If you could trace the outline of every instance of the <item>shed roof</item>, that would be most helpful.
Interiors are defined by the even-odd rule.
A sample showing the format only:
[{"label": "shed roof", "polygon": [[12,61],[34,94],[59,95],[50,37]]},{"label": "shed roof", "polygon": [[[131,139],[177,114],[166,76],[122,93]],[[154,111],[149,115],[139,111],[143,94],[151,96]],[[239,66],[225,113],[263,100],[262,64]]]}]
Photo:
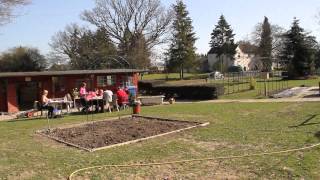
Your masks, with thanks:
[{"label": "shed roof", "polygon": [[32,72],[8,72],[0,73],[0,78],[17,77],[23,77],[42,76],[55,76],[74,75],[84,75],[89,74],[87,75],[94,74],[112,74],[131,73],[140,73],[147,72],[147,70],[131,69],[105,69],[103,70],[79,70],[59,71],[52,71]]}]

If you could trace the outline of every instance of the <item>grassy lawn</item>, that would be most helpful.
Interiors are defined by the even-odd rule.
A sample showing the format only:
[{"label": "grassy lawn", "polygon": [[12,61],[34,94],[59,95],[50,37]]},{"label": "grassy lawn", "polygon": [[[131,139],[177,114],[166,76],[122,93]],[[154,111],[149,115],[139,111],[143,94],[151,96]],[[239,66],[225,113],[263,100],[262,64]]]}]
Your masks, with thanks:
[{"label": "grassy lawn", "polygon": [[[228,80],[211,80],[207,81],[204,79],[181,80],[179,79],[179,73],[172,73],[168,75],[169,79],[164,84],[171,85],[186,85],[205,84],[209,83],[218,84],[225,84],[225,95],[218,98],[223,99],[256,99],[267,98],[262,95],[264,91],[264,86],[263,79],[256,83],[256,90],[249,90],[249,83],[245,84],[241,84],[227,87],[226,83],[227,85]],[[289,82],[269,84],[268,88],[272,91],[274,91],[282,86],[291,88],[301,86],[303,85],[308,86],[319,86],[320,79],[320,78],[305,80],[289,80]],[[149,74],[143,76],[143,80],[166,80],[166,74]],[[185,78],[191,77],[195,77],[205,75],[203,74],[185,74]],[[230,95],[227,93],[229,88]],[[246,81],[248,82],[251,80],[247,79]],[[235,91],[237,93],[231,93]],[[242,92],[237,92],[240,90]]]},{"label": "grassy lawn", "polygon": [[[143,114],[148,115],[204,122],[211,122],[209,126],[151,140],[139,143],[91,153],[84,152],[79,150],[64,146],[33,134],[37,130],[46,128],[46,120],[29,120],[10,122],[0,122],[0,179],[64,179],[75,170],[89,166],[109,164],[122,164],[160,162],[196,158],[203,158],[275,151],[301,147],[320,142],[320,118],[319,114],[320,104],[316,103],[240,103],[214,104],[202,103],[200,104],[179,104],[167,106],[146,107],[142,109]],[[162,179],[167,177],[175,179],[206,179],[237,178],[244,179],[248,178],[287,179],[320,179],[320,147],[316,149],[288,154],[240,159],[226,160],[137,168],[124,168],[98,169],[78,174],[77,179]],[[86,116],[77,115],[51,121],[53,126],[77,123],[86,121]],[[100,114],[93,117],[95,119],[103,119],[117,114],[106,115]],[[296,126],[306,121],[302,126]],[[121,114],[131,113],[128,111]]]},{"label": "grassy lawn", "polygon": [[[243,92],[226,95],[219,97],[222,99],[252,99],[267,98],[259,94],[263,94],[264,88],[264,83],[262,82],[257,82],[256,89],[254,90],[245,91]],[[301,80],[289,80],[288,83],[289,84],[283,83],[284,88],[285,87],[288,85],[289,88],[303,86],[301,85],[310,86],[319,86],[320,78],[315,78],[317,79]],[[279,85],[273,84],[273,88],[276,89],[275,85],[276,86],[282,86],[282,84],[277,84]],[[238,86],[234,87],[237,88],[237,87]],[[232,90],[229,91],[232,92]],[[270,86],[269,88],[271,88]],[[240,86],[241,88],[241,85]]]}]

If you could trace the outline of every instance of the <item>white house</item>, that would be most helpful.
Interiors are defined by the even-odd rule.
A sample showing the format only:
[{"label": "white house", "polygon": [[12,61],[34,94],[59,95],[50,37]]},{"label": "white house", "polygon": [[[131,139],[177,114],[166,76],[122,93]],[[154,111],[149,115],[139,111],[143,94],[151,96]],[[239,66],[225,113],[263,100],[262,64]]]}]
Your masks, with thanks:
[{"label": "white house", "polygon": [[[245,71],[251,71],[260,69],[261,65],[261,62],[259,58],[255,53],[257,48],[256,46],[246,43],[240,43],[238,47],[236,49],[236,53],[233,59],[230,58],[225,55],[220,56],[220,59],[224,59],[223,60],[224,65],[228,67],[233,66],[239,66]],[[221,65],[216,63],[221,63],[221,61],[219,61],[219,56],[218,58],[216,54],[208,54],[208,63],[210,71],[217,70],[217,67],[221,67]]]}]

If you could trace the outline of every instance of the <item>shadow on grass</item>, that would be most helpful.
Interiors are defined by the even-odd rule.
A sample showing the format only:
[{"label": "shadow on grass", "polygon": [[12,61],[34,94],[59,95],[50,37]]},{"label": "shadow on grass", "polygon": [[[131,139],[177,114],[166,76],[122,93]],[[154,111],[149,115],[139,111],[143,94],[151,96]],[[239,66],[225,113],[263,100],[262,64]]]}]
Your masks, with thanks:
[{"label": "shadow on grass", "polygon": [[[37,117],[27,118],[19,118],[6,121],[7,122],[9,123],[18,122],[32,121],[39,120],[46,120],[48,119],[44,116],[39,117],[41,116]],[[76,116],[81,116],[86,115],[86,113],[80,112],[72,112],[74,113],[66,114],[61,116],[53,117],[55,118],[50,118],[50,120],[57,120],[65,118],[63,117]],[[88,113],[88,115],[91,115],[91,113]]]},{"label": "shadow on grass", "polygon": [[320,94],[311,94],[313,95],[309,95],[302,97],[305,98],[319,98],[320,96]]},{"label": "shadow on grass", "polygon": [[314,136],[320,140],[320,132],[319,130],[317,133],[316,132]]},{"label": "shadow on grass", "polygon": [[46,119],[45,118],[45,117],[36,117],[32,118],[19,118],[5,121],[8,123],[19,122],[31,121],[40,120]]},{"label": "shadow on grass", "polygon": [[312,115],[305,120],[300,124],[295,126],[289,126],[289,128],[296,128],[306,126],[308,126],[320,124],[320,122],[316,122],[312,123],[309,122],[316,118],[319,114],[315,114],[317,115]]}]

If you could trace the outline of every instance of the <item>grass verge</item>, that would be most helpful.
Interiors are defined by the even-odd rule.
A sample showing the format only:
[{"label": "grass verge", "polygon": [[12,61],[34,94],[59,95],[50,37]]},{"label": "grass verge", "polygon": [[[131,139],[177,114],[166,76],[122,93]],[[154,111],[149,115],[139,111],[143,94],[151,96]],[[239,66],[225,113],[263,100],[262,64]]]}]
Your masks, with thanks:
[{"label": "grass verge", "polygon": [[[64,179],[72,172],[77,169],[89,166],[108,164],[124,164],[146,162],[158,162],[196,158],[201,158],[275,151],[294,148],[320,142],[320,119],[319,112],[320,104],[316,103],[239,103],[219,104],[201,103],[199,104],[180,104],[169,106],[146,107],[142,109],[143,115],[167,117],[192,121],[210,122],[209,126],[155,139],[148,141],[98,152],[89,153],[65,146],[35,135],[36,130],[46,128],[46,120],[42,119],[0,122],[0,177],[4,179]],[[123,169],[116,168],[95,170],[78,174],[77,179],[126,179],[130,178],[143,179],[147,178],[152,179],[175,178],[179,179],[210,178],[266,178],[285,179],[290,178],[297,179],[320,179],[320,153],[319,148],[313,150],[276,156],[256,157],[252,158],[223,161],[196,163],[139,168]],[[53,126],[57,126],[78,123],[87,121],[86,116],[77,115],[51,121]],[[113,116],[118,116],[119,114],[93,115],[93,119],[103,119]],[[120,114],[130,114],[129,110]]]}]

